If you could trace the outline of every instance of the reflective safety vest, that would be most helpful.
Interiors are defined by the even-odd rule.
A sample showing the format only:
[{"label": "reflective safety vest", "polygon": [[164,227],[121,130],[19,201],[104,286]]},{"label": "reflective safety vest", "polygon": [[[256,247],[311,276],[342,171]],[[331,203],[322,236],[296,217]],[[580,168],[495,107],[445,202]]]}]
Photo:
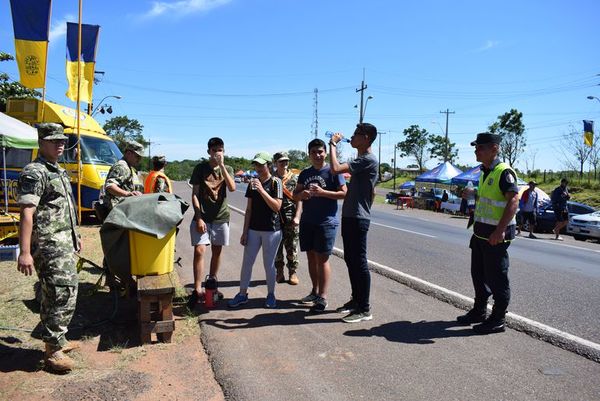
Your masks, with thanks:
[{"label": "reflective safety vest", "polygon": [[[485,224],[497,226],[501,219],[507,204],[505,197],[500,188],[499,183],[503,171],[507,169],[514,171],[507,163],[498,163],[485,179],[482,171],[480,175],[478,191],[479,199],[477,200],[474,217],[475,222],[479,222]],[[514,216],[508,225],[512,225],[516,224],[516,220]]]},{"label": "reflective safety vest", "polygon": [[160,177],[166,180],[167,186],[167,192],[172,194],[172,188],[171,183],[169,179],[162,171],[156,171],[152,170],[147,176],[144,185],[144,194],[154,193],[155,186],[156,184],[156,180]]}]

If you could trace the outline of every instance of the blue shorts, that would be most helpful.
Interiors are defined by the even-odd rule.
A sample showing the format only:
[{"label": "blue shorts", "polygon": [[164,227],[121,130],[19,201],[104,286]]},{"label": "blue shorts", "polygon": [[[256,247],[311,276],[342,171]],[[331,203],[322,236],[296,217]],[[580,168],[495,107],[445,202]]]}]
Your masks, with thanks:
[{"label": "blue shorts", "polygon": [[300,222],[300,234],[299,232],[300,247],[301,251],[314,251],[321,254],[331,255],[335,242],[337,229],[337,225],[331,224],[321,225],[309,223],[304,223]]}]

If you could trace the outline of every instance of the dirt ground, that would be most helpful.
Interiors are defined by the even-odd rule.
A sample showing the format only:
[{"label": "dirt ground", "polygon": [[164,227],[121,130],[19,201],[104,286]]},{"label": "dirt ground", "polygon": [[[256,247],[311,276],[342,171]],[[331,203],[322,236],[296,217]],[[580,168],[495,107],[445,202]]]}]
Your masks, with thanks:
[{"label": "dirt ground", "polygon": [[[77,309],[69,330],[68,339],[82,341],[82,349],[70,353],[76,362],[76,368],[69,374],[57,375],[43,369],[43,345],[39,335],[39,307],[35,300],[33,285],[36,277],[25,277],[17,271],[15,262],[0,262],[0,333],[0,400],[156,400],[160,399],[179,400],[224,400],[222,390],[215,380],[211,367],[201,343],[198,318],[185,307],[185,294],[182,288],[177,289],[174,308],[176,330],[171,344],[155,343],[148,345],[140,345],[136,317],[137,302],[135,298],[114,297],[106,288],[94,286],[100,277],[101,271],[86,262],[79,274],[80,282]],[[102,258],[97,226],[82,227],[84,242],[84,257],[100,265]]]}]

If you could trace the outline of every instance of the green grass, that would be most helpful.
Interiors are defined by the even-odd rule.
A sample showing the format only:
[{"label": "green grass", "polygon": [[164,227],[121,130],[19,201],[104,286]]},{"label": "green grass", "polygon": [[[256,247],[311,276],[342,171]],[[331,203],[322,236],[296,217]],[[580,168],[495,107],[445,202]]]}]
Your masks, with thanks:
[{"label": "green grass", "polygon": [[[600,182],[592,180],[589,184],[585,178],[583,181],[575,180],[571,180],[569,187],[569,191],[571,195],[571,200],[589,205],[600,210]],[[544,182],[538,181],[538,187],[543,190],[550,196],[552,192],[560,183],[560,179],[555,179]],[[530,180],[524,178],[526,182]]]},{"label": "green grass", "polygon": [[[413,181],[415,177],[413,176],[405,175],[401,175],[403,176],[397,176],[395,181],[396,183],[396,189],[405,182],[408,181]],[[394,187],[394,180],[392,179],[385,182],[380,183],[376,186],[387,189],[392,190]]]}]

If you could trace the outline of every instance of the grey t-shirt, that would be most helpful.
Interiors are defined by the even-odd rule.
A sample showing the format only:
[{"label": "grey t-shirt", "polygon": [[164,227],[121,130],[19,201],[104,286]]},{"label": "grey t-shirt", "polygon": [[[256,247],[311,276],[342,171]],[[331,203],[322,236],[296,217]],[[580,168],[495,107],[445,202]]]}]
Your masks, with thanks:
[{"label": "grey t-shirt", "polygon": [[342,206],[342,217],[370,219],[370,209],[372,205],[374,194],[374,188],[377,181],[378,171],[378,159],[371,153],[366,153],[349,162],[349,169],[351,174],[351,178],[348,187],[347,193]]}]

